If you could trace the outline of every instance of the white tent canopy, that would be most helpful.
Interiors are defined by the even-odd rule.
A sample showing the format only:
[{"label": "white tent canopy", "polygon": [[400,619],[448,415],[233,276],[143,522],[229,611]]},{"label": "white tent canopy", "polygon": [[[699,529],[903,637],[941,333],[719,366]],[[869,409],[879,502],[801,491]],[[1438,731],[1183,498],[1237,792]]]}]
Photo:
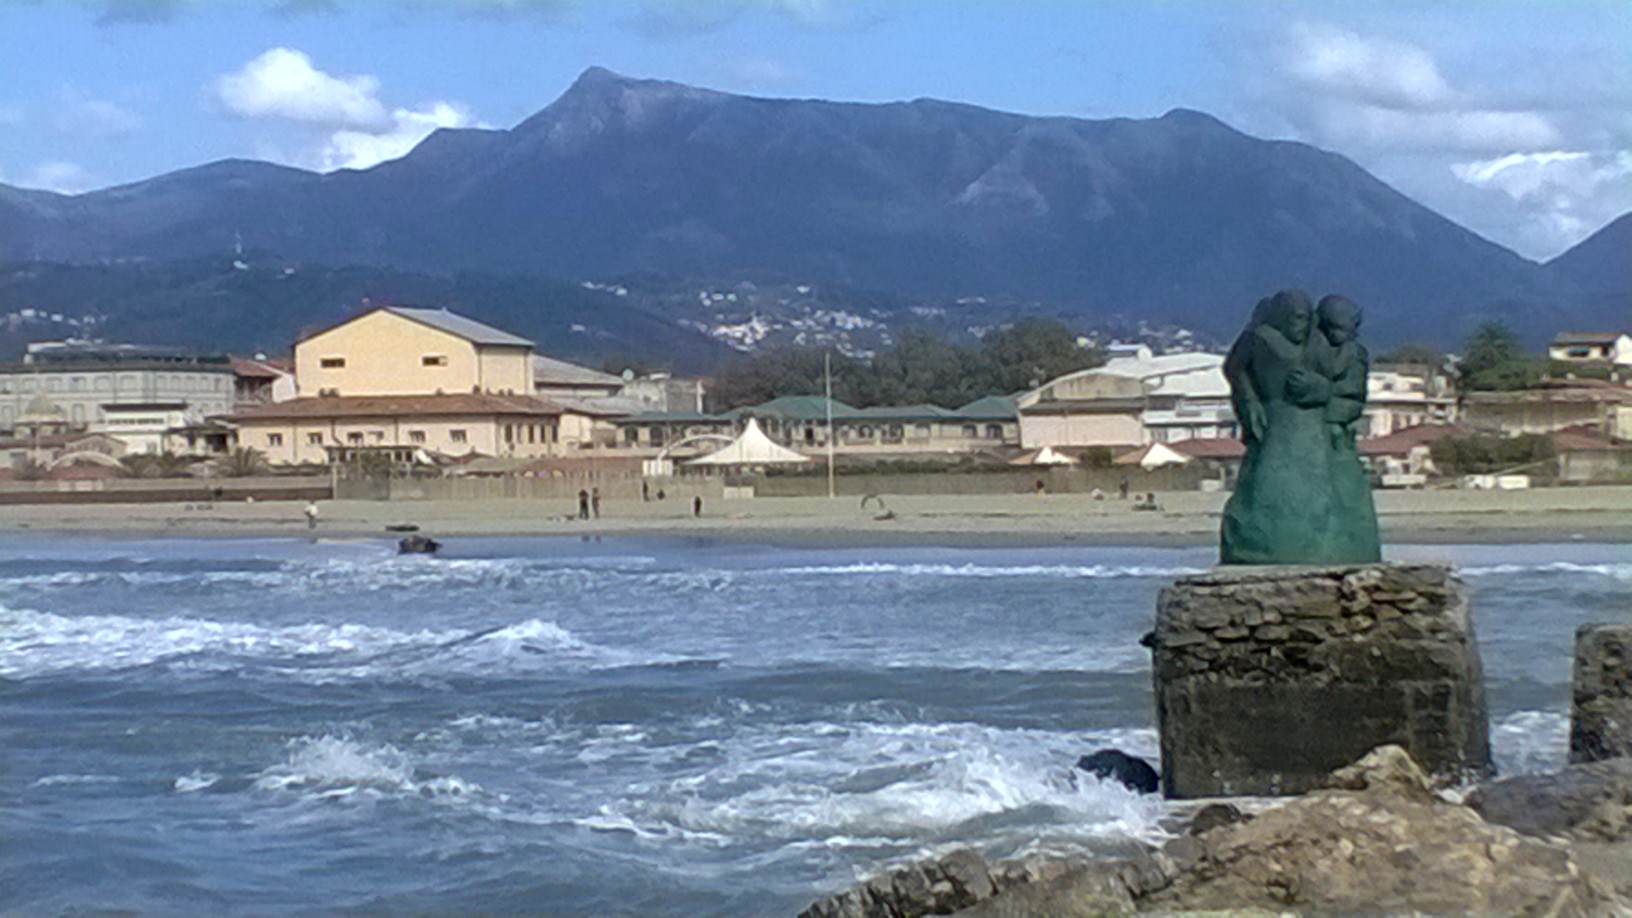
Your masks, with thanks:
[{"label": "white tent canopy", "polygon": [[808,457],[773,442],[760,428],[755,419],[750,418],[744,430],[732,443],[713,453],[685,462],[689,466],[747,466],[802,463],[811,461]]},{"label": "white tent canopy", "polygon": [[1045,466],[1076,465],[1078,461],[1070,456],[1059,452],[1050,446],[1045,446],[1037,450],[1025,453],[1011,460],[1011,464],[1018,465]]},{"label": "white tent canopy", "polygon": [[1147,446],[1119,457],[1114,462],[1118,465],[1138,465],[1147,471],[1170,465],[1183,465],[1191,461],[1190,457],[1161,443],[1153,443]]}]

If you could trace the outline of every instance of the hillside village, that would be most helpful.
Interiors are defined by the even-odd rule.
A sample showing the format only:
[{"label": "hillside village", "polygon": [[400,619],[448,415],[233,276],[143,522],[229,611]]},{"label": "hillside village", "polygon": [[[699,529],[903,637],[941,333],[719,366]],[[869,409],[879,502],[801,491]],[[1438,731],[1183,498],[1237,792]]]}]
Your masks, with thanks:
[{"label": "hillside village", "polygon": [[[208,355],[178,348],[71,341],[37,342],[22,361],[0,366],[0,474],[26,489],[69,488],[131,476],[223,477],[333,470],[399,477],[658,478],[728,472],[741,476],[812,473],[832,459],[839,470],[1048,471],[1037,487],[1098,487],[1164,470],[1163,487],[1227,489],[1244,453],[1220,354],[1185,350],[1160,353],[1147,344],[1112,343],[1103,362],[1016,392],[994,393],[957,405],[897,404],[860,407],[802,392],[781,393],[758,404],[715,406],[707,379],[628,371],[617,376],[548,356],[534,342],[448,310],[386,306],[371,309],[295,341],[290,357]],[[1381,487],[1412,487],[1445,482],[1485,488],[1628,480],[1632,466],[1632,335],[1560,332],[1549,348],[1547,373],[1521,388],[1463,390],[1454,362],[1379,360],[1372,365],[1358,449]],[[721,452],[752,429],[754,438],[782,448],[776,455]],[[963,476],[953,487],[980,489],[980,479]],[[1077,481],[1064,472],[1099,470]]]}]

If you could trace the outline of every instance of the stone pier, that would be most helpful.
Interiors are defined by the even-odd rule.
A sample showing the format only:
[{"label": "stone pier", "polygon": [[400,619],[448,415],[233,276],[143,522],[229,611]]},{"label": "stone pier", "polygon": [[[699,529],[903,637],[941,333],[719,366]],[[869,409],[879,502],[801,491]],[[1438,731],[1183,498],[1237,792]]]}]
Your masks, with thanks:
[{"label": "stone pier", "polygon": [[1570,741],[1570,762],[1583,763],[1632,756],[1632,624],[1586,624],[1577,628],[1573,672]]},{"label": "stone pier", "polygon": [[1433,776],[1449,779],[1490,773],[1487,716],[1481,665],[1468,606],[1460,582],[1446,566],[1433,565],[1370,564],[1333,566],[1229,567],[1182,578],[1161,592],[1151,644],[1165,794],[1175,798],[1229,795],[1298,794],[1316,787],[1331,771],[1384,744],[1399,744]]}]

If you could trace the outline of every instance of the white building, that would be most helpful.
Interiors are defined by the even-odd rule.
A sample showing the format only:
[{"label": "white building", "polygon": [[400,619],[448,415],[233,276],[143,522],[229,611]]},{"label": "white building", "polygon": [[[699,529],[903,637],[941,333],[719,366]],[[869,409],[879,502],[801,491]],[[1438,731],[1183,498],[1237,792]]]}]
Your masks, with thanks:
[{"label": "white building", "polygon": [[1236,427],[1221,355],[1201,353],[1154,355],[1148,347],[1139,347],[1098,367],[1064,375],[1018,397],[1021,444],[1024,448],[1071,446],[1139,447],[1151,443],[1236,436]]},{"label": "white building", "polygon": [[184,401],[167,402],[112,404],[104,407],[103,419],[91,425],[89,430],[116,438],[125,444],[127,452],[137,454],[158,454],[169,451],[169,433],[203,421]]},{"label": "white building", "polygon": [[1361,437],[1383,437],[1405,429],[1426,425],[1447,425],[1457,420],[1457,403],[1455,389],[1449,376],[1438,368],[1425,364],[1379,364],[1371,366],[1367,380],[1367,400],[1359,431]]},{"label": "white building", "polygon": [[1592,364],[1610,364],[1623,367],[1632,366],[1632,335],[1620,332],[1583,333],[1578,332],[1565,332],[1557,334],[1549,346],[1549,358],[1556,361]]},{"label": "white building", "polygon": [[0,365],[0,430],[14,430],[29,404],[40,395],[61,411],[64,422],[70,430],[85,430],[106,420],[109,406],[179,402],[197,417],[225,414],[233,407],[235,374],[226,356],[199,356],[178,349],[130,345],[108,345],[67,342],[32,344],[23,362]]}]

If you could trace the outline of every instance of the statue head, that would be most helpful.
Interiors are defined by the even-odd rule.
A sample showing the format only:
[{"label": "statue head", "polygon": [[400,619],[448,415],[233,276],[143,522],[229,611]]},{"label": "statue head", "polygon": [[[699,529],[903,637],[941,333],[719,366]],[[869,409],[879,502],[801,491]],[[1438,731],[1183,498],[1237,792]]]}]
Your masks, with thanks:
[{"label": "statue head", "polygon": [[1328,295],[1320,301],[1317,311],[1317,319],[1320,330],[1333,345],[1341,345],[1356,338],[1363,318],[1361,307],[1345,297],[1337,295]]},{"label": "statue head", "polygon": [[1281,291],[1271,297],[1266,307],[1263,322],[1278,331],[1289,341],[1295,344],[1302,344],[1308,339],[1313,313],[1313,306],[1308,295],[1302,291],[1289,289]]}]

